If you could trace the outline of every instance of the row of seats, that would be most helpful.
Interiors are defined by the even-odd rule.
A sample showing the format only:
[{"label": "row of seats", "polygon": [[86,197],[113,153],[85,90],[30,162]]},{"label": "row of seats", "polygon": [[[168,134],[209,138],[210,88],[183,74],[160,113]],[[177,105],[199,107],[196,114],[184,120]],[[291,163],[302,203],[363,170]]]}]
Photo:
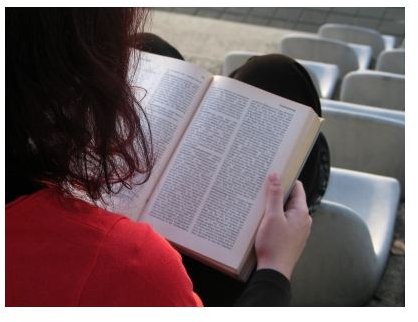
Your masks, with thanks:
[{"label": "row of seats", "polygon": [[[279,51],[292,57],[309,60],[319,61],[327,63],[331,63],[339,66],[342,78],[349,71],[361,69],[369,69],[372,59],[374,59],[372,47],[365,45],[354,43],[348,43],[341,40],[330,38],[326,38],[319,35],[312,35],[290,34],[282,38],[278,47]],[[394,48],[381,51],[377,55],[373,64],[377,70],[404,74],[405,64],[405,52],[404,48]]]},{"label": "row of seats", "polygon": [[[366,105],[398,110],[405,110],[405,76],[398,74],[380,71],[364,70],[356,70],[350,71],[352,68],[344,68],[350,60],[344,60],[345,56],[339,55],[337,51],[330,47],[325,46],[321,46],[325,40],[302,36],[287,36],[281,41],[280,51],[285,54],[294,58],[302,64],[308,71],[316,87],[318,92],[322,98],[336,98],[343,101]],[[258,52],[238,51],[234,51],[229,53],[225,56],[222,68],[222,74],[226,76],[246,62],[250,57],[263,54]],[[344,59],[340,61],[334,60],[328,58],[337,56]],[[322,62],[314,61],[321,56]],[[338,94],[334,93],[339,85]],[[305,46],[311,50],[304,50]],[[341,77],[341,70],[343,70],[343,77]],[[324,62],[327,58],[329,63]],[[384,61],[381,65],[385,65]]]},{"label": "row of seats", "polygon": [[[328,140],[331,144],[332,161],[335,166],[394,177],[400,181],[402,186],[402,199],[404,191],[404,125],[405,121],[404,102],[404,77],[387,73],[381,73],[382,78],[373,78],[376,73],[372,71],[350,72],[344,79],[341,95],[342,100],[321,99],[325,119],[323,131],[327,134]],[[240,52],[230,52],[226,57],[222,69],[223,74],[227,75],[247,61],[249,57],[261,54],[254,52]],[[322,71],[329,67],[329,75],[337,72],[334,65],[325,65],[315,62],[298,60],[316,80],[327,78],[317,76]],[[383,104],[371,101],[377,97],[392,109],[375,107]],[[328,88],[321,83],[316,82],[316,86],[323,92]],[[399,79],[398,83],[391,81]],[[360,95],[363,89],[364,95]],[[373,96],[373,92],[379,94]],[[403,93],[397,96],[396,93]]]},{"label": "row of seats", "polygon": [[394,36],[387,35],[383,35],[376,30],[369,28],[344,24],[332,23],[326,23],[318,28],[318,35],[325,38],[340,40],[346,43],[353,44],[351,43],[369,46],[371,50],[371,65],[373,66],[380,53],[385,50],[390,50],[394,48],[396,40]]},{"label": "row of seats", "polygon": [[[321,26],[318,30],[317,34],[301,35],[289,35],[284,37],[279,43],[279,52],[298,59],[318,61],[323,63],[334,64],[338,66],[339,70],[339,75],[335,81],[334,92],[331,97],[339,100],[339,98],[342,81],[345,75],[353,71],[372,69],[376,71],[398,74],[405,75],[405,60],[404,41],[401,48],[395,48],[396,37],[388,35],[383,35],[374,29],[343,24],[328,23]],[[378,72],[372,78],[383,78],[387,80],[390,75],[382,75]],[[371,104],[373,101],[361,101],[362,104]],[[367,78],[371,79],[371,73],[367,73]],[[403,95],[403,91],[396,94],[398,96]],[[393,82],[399,82],[399,78]],[[385,107],[385,105],[376,105],[378,106]]]},{"label": "row of seats", "polygon": [[[355,71],[361,71],[366,70],[369,63],[370,55],[370,47],[362,45],[345,43],[339,40],[323,38],[317,35],[287,35],[280,40],[278,47],[278,51],[293,58],[314,61],[336,65],[339,69],[339,74],[335,82],[333,98],[338,98],[342,81],[346,74]],[[377,65],[379,69],[372,72],[379,77],[382,72],[389,72],[393,73],[395,78],[399,76],[404,77],[404,75],[398,75],[393,72],[404,72],[405,58],[405,51],[399,49],[386,52],[384,51],[379,53]],[[369,49],[369,55],[364,49]],[[385,75],[386,78],[391,75]],[[357,50],[362,48],[362,51]]]},{"label": "row of seats", "polygon": [[[331,171],[329,184],[322,203],[313,215],[313,225],[310,239],[293,275],[293,306],[355,306],[364,304],[373,294],[379,284],[389,255],[399,201],[404,199],[405,189],[405,113],[400,111],[327,99],[323,97],[330,98],[339,70],[336,65],[301,59],[297,59],[310,73],[322,97],[321,103],[325,120],[322,130],[328,142],[331,155]],[[373,87],[370,80],[362,81],[361,76],[366,74],[373,75],[376,71],[351,71],[343,79],[343,88],[341,95],[347,100],[355,96],[348,90],[352,83],[369,90]],[[228,75],[251,57],[262,53],[241,51],[230,53],[226,56],[222,69],[223,74]],[[379,89],[383,85],[376,85]]]},{"label": "row of seats", "polygon": [[[383,35],[376,30],[369,28],[344,24],[328,23],[321,26],[318,30],[318,34],[320,37],[342,41],[349,45],[349,46],[355,44],[370,47],[370,62],[368,61],[368,57],[364,59],[365,63],[364,66],[359,66],[360,68],[364,67],[368,68],[372,67],[376,70],[395,73],[404,74],[405,72],[405,57],[404,40],[399,48],[395,48],[396,38],[390,35]],[[364,48],[362,52],[368,55],[367,48]]]}]

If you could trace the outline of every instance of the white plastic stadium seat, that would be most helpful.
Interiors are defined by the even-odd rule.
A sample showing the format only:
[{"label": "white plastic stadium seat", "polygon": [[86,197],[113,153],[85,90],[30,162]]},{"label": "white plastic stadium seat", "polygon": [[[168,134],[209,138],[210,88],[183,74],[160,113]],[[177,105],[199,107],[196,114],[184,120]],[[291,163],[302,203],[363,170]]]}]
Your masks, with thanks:
[{"label": "white plastic stadium seat", "polygon": [[359,66],[359,70],[366,69],[368,69],[372,63],[373,59],[372,58],[372,50],[371,46],[361,44],[351,43],[347,43],[356,53],[358,60]]},{"label": "white plastic stadium seat", "polygon": [[222,67],[222,75],[227,76],[229,75],[238,68],[245,64],[248,60],[250,58],[254,56],[264,55],[265,54],[259,52],[243,51],[233,51],[229,52],[225,55]]},{"label": "white plastic stadium seat", "polygon": [[383,34],[382,36],[384,40],[385,44],[385,50],[391,50],[395,48],[396,42],[396,37],[392,35]]},{"label": "white plastic stadium seat", "polygon": [[405,49],[395,49],[391,50],[382,51],[378,56],[375,69],[381,71],[401,74],[405,74]]},{"label": "white plastic stadium seat", "polygon": [[298,62],[304,66],[311,76],[311,77],[315,78],[318,83],[320,97],[325,98],[332,98],[337,82],[339,78],[339,69],[337,65],[325,63],[306,60],[297,59]]},{"label": "white plastic stadium seat", "polygon": [[358,306],[364,304],[374,293],[381,279],[388,257],[392,240],[399,199],[399,184],[395,179],[342,169],[332,168],[328,189],[320,206],[312,215],[313,219],[312,230],[305,249],[295,269],[292,279],[292,305],[297,306]]},{"label": "white plastic stadium seat", "polygon": [[323,37],[335,39],[351,43],[355,43],[372,46],[372,56],[375,61],[380,52],[385,49],[385,41],[383,36],[376,30],[369,28],[362,27],[350,25],[333,23],[326,23],[319,28],[318,34]]},{"label": "white plastic stadium seat", "polygon": [[398,110],[393,113],[388,109],[386,113],[379,109],[374,112],[370,111],[371,107],[344,108],[344,109],[323,105],[322,109],[325,120],[321,129],[326,138],[329,145],[330,151],[331,164],[336,167],[344,168],[396,178],[400,182],[401,188],[401,198],[404,199],[405,189],[405,119]]},{"label": "white plastic stadium seat", "polygon": [[315,61],[331,64],[334,64],[338,66],[340,74],[340,79],[345,76],[348,72],[360,69],[359,68],[358,58],[355,51],[350,46],[343,42],[337,40],[327,39],[315,36],[301,35],[289,35],[282,38],[279,44],[279,52],[296,59]]},{"label": "white plastic stadium seat", "polygon": [[377,71],[370,71],[357,71],[348,73],[344,78],[341,84],[340,100],[360,104],[398,110],[405,110],[405,76],[397,74]]}]

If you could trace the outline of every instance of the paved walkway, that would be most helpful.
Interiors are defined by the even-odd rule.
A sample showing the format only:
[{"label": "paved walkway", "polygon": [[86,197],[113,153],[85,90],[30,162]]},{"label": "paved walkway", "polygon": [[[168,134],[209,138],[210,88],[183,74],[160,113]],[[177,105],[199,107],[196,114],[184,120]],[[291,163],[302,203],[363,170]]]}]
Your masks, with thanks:
[{"label": "paved walkway", "polygon": [[195,63],[207,69],[211,72],[217,74],[221,73],[221,67],[224,57],[229,51],[238,50],[242,50],[255,51],[263,53],[268,53],[277,52],[278,43],[282,37],[290,32],[295,33],[295,31],[228,21],[223,21],[195,16],[159,11],[155,11],[151,18],[150,31],[155,33],[161,36],[176,47],[187,60]]},{"label": "paved walkway", "polygon": [[396,36],[399,43],[405,38],[405,9],[402,7],[362,7],[358,8],[352,7],[337,7],[333,8],[329,7],[281,7],[277,8],[261,7],[236,7],[224,8],[212,7],[208,8],[202,7],[197,8],[189,7],[181,8],[162,8],[156,9],[177,13],[182,13],[195,16],[204,17],[229,21],[294,30],[311,32],[316,33],[319,26],[325,23],[338,23],[351,24],[375,29],[384,34],[388,34]]}]

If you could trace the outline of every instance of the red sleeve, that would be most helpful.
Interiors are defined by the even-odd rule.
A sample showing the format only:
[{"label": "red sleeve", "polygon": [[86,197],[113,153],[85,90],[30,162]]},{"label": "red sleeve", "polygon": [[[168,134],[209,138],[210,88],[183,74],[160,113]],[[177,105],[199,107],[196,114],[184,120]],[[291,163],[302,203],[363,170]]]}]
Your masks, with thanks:
[{"label": "red sleeve", "polygon": [[80,306],[202,306],[201,300],[193,291],[192,283],[182,263],[180,254],[163,238],[156,233],[146,224],[136,223],[126,219],[121,219],[112,229],[104,239],[90,273],[86,278],[85,285],[80,295]]}]

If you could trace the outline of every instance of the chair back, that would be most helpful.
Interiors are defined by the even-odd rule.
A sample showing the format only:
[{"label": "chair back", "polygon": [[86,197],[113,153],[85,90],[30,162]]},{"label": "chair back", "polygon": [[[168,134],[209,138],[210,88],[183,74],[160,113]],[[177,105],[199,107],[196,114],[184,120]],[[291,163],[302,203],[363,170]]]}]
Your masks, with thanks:
[{"label": "chair back", "polygon": [[223,61],[222,69],[221,74],[224,76],[228,76],[234,71],[238,68],[245,64],[248,60],[250,58],[254,56],[257,56],[262,55],[264,54],[259,52],[245,51],[231,51],[226,54]]},{"label": "chair back", "polygon": [[395,73],[401,74],[405,74],[405,49],[395,49],[393,50],[382,51],[378,56],[375,69],[379,71]]},{"label": "chair back", "polygon": [[348,45],[338,40],[326,39],[314,36],[289,35],[282,38],[279,44],[279,51],[284,54],[297,59],[314,61],[337,65],[339,69],[340,79],[346,74],[351,71],[357,70],[359,67],[358,59],[354,50]]},{"label": "chair back", "polygon": [[378,71],[356,71],[348,73],[341,82],[340,100],[363,105],[374,106],[390,109],[401,110],[405,111],[405,76],[397,74]]},{"label": "chair back", "polygon": [[372,46],[372,56],[375,61],[379,53],[385,49],[385,41],[382,35],[376,30],[369,28],[362,27],[350,25],[333,23],[326,23],[319,28],[318,33],[320,36],[333,39],[337,39],[343,41],[351,43],[355,43]]},{"label": "chair back", "polygon": [[307,60],[296,59],[298,62],[304,66],[314,80],[314,83],[317,82],[320,97],[325,98],[329,98],[333,97],[334,91],[338,81],[340,72],[337,65]]},{"label": "chair back", "polygon": [[404,199],[405,187],[405,119],[400,117],[398,112],[392,118],[389,112],[385,115],[368,111],[371,107],[363,109],[354,110],[334,108],[323,105],[322,110],[325,121],[322,127],[322,131],[326,138],[329,146],[330,151],[331,165],[336,167],[381,175],[395,178],[400,182],[401,188],[401,198]]}]

